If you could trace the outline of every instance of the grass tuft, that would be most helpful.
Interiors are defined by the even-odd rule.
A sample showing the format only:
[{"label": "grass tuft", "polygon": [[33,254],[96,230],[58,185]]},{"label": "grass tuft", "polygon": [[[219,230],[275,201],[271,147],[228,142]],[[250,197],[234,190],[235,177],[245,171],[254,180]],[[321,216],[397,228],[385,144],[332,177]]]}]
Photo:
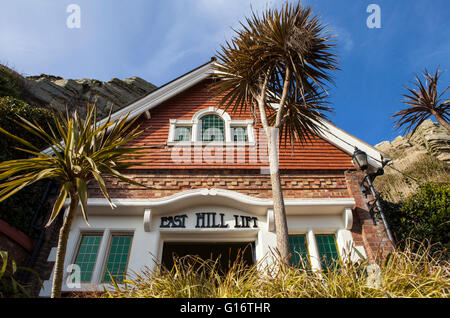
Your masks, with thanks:
[{"label": "grass tuft", "polygon": [[[393,165],[405,174],[401,174],[394,170],[387,167],[385,169],[385,174],[376,178],[374,182],[375,187],[378,193],[382,194],[384,199],[391,202],[398,203],[416,192],[419,186],[427,182],[450,183],[450,168],[449,164],[439,160],[436,158],[428,154],[422,154],[416,158],[414,162],[403,163],[403,165]],[[407,176],[413,177],[416,181],[409,178]]]},{"label": "grass tuft", "polygon": [[342,262],[326,272],[305,270],[285,265],[279,262],[271,265],[266,259],[253,266],[245,266],[242,260],[238,259],[225,274],[220,272],[218,261],[204,260],[194,256],[188,256],[175,259],[174,265],[170,270],[158,265],[156,270],[146,269],[142,274],[135,274],[121,285],[113,285],[101,296],[109,298],[263,298],[388,298],[406,297],[421,298],[448,297],[450,293],[450,271],[449,262],[443,259],[439,253],[433,252],[432,246],[426,242],[419,244],[418,248],[412,245],[419,243],[410,241],[403,250],[394,251],[388,258],[375,264],[365,260],[358,263]]}]

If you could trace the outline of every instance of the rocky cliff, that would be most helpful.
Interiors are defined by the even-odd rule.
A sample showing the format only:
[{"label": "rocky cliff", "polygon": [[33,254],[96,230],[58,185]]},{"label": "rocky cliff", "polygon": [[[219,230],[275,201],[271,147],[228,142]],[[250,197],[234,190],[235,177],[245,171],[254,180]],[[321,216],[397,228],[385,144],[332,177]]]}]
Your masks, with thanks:
[{"label": "rocky cliff", "polygon": [[96,103],[99,109],[99,113],[102,117],[107,115],[112,106],[113,112],[146,95],[156,89],[156,86],[138,77],[133,77],[122,80],[114,78],[107,82],[91,79],[65,79],[61,77],[43,74],[38,76],[21,77],[21,75],[5,66],[0,65],[0,95],[17,95],[13,97],[22,99],[32,105],[43,106],[48,106],[65,111],[66,106],[70,109],[79,108],[82,113],[86,105]]},{"label": "rocky cliff", "polygon": [[75,80],[45,75],[37,76],[27,77],[28,89],[31,94],[45,104],[52,106],[54,108],[65,109],[66,105],[70,108],[83,106],[89,103],[92,104],[96,103],[102,115],[107,115],[112,106],[113,112],[138,99],[156,89],[156,86],[138,77],[133,77],[122,80],[115,78],[107,82],[103,82],[95,79],[79,79]]},{"label": "rocky cliff", "polygon": [[450,163],[450,135],[445,128],[434,122],[428,119],[421,124],[413,135],[409,134],[405,136],[399,136],[391,142],[387,141],[383,141],[374,147],[393,159],[396,158],[401,160],[407,157],[416,156],[418,153],[423,154],[427,153],[446,163]]},{"label": "rocky cliff", "polygon": [[430,120],[426,120],[418,128],[413,135],[399,136],[391,142],[385,141],[374,146],[383,153],[385,157],[394,159],[385,169],[385,175],[376,178],[375,182],[375,186],[378,192],[383,194],[383,197],[393,202],[398,202],[409,195],[415,192],[419,184],[430,181],[435,182],[450,182],[450,135],[445,128]]}]

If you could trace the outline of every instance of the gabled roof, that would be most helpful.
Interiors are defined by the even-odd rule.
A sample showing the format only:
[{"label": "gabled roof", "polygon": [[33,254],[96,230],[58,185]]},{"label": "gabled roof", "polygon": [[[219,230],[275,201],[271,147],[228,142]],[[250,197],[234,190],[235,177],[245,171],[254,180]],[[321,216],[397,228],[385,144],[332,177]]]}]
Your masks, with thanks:
[{"label": "gabled roof", "polygon": [[111,120],[115,121],[127,114],[130,113],[129,118],[132,119],[157,106],[163,102],[171,98],[211,76],[214,72],[213,65],[214,61],[212,59],[210,62],[206,63],[187,73],[158,88],[147,95],[112,114]]},{"label": "gabled roof", "polygon": [[[215,73],[214,67],[215,59],[210,59],[212,60],[177,78],[153,91],[140,99],[131,103],[127,106],[117,111],[111,115],[111,120],[114,121],[129,113],[129,118],[131,119],[141,115],[146,112],[156,107],[167,100],[208,78]],[[355,147],[367,153],[370,166],[377,168],[381,167],[382,156],[380,152],[373,147],[326,121],[321,122],[323,128],[320,137],[339,148],[350,155],[354,153]],[[52,149],[46,149],[44,153],[50,153]],[[105,118],[101,123],[106,120]]]}]

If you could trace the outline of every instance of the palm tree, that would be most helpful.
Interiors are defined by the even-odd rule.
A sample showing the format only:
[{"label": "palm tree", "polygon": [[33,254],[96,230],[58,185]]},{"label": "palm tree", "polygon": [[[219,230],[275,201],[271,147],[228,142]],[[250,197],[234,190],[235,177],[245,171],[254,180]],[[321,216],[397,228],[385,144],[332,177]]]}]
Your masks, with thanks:
[{"label": "palm tree", "polygon": [[111,115],[102,122],[97,121],[97,107],[88,107],[85,120],[81,119],[77,111],[70,117],[68,111],[65,117],[60,111],[52,116],[55,125],[48,125],[50,133],[37,124],[20,117],[16,124],[43,141],[51,150],[51,154],[46,154],[29,142],[0,128],[1,132],[21,143],[25,148],[16,148],[31,155],[29,159],[17,159],[0,163],[0,193],[0,203],[25,187],[43,179],[53,179],[60,183],[61,187],[57,198],[54,204],[47,226],[53,222],[60,212],[67,198],[71,201],[59,233],[58,244],[51,297],[60,297],[61,292],[67,241],[72,222],[80,204],[83,217],[88,223],[87,212],[87,182],[92,179],[96,180],[104,196],[113,207],[102,175],[110,175],[132,184],[140,185],[124,176],[118,171],[136,164],[130,161],[139,157],[138,149],[124,147],[124,145],[141,134],[138,130],[139,126],[133,128],[134,120],[127,123],[128,115],[116,122],[111,121]]},{"label": "palm tree", "polygon": [[320,22],[318,16],[312,16],[312,9],[285,3],[281,9],[268,9],[261,17],[253,12],[251,18],[246,18],[246,24],[241,23],[242,30],[236,31],[235,36],[220,49],[214,72],[217,79],[213,87],[216,94],[221,96],[220,105],[235,111],[248,111],[256,118],[258,113],[268,141],[271,180],[274,206],[275,225],[277,236],[277,248],[282,259],[287,263],[289,255],[288,233],[285,209],[281,185],[278,158],[279,151],[277,141],[284,136],[285,140],[294,140],[307,141],[311,135],[317,134],[322,128],[321,121],[326,118],[324,112],[332,110],[326,105],[323,98],[326,94],[325,83],[331,81],[329,71],[336,70],[336,55],[332,53],[334,45],[328,32]]},{"label": "palm tree", "polygon": [[437,69],[434,75],[430,74],[426,69],[423,73],[426,81],[424,84],[417,74],[415,85],[417,89],[406,88],[410,94],[405,94],[402,96],[406,99],[402,102],[410,106],[394,114],[391,118],[398,118],[395,122],[395,128],[399,129],[403,127],[405,133],[412,131],[412,135],[420,125],[428,118],[432,115],[435,117],[439,124],[446,128],[449,133],[450,131],[449,117],[450,105],[450,100],[443,101],[442,98],[450,87],[449,85],[440,95],[437,91],[438,80],[440,76],[439,69]]}]

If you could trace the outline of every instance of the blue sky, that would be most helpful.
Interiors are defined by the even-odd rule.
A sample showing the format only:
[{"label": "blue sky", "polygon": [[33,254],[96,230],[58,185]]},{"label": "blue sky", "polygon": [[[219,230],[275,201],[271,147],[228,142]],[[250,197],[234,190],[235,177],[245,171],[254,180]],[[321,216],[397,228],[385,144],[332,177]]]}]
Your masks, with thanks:
[{"label": "blue sky", "polygon": [[[25,75],[34,75],[43,73],[57,75],[67,78],[94,78],[107,81],[114,77],[123,78],[138,76],[159,86],[206,62],[233,33],[232,27],[237,28],[241,20],[251,12],[251,8],[258,12],[269,6],[280,6],[285,0],[129,0],[125,1],[113,0],[17,0],[11,1],[1,0],[0,5],[0,62]],[[401,95],[406,92],[402,85],[411,86],[414,76],[425,69],[434,70],[439,64],[444,73],[441,78],[441,88],[450,84],[450,0],[309,0],[301,3],[311,6],[337,38],[340,71],[334,74],[336,85],[330,91],[330,100],[336,112],[330,117],[338,127],[373,145],[384,140],[391,140],[400,134],[393,130],[393,122],[389,117],[396,111],[403,107]],[[381,7],[381,29],[369,29],[366,24],[367,14],[366,9],[371,2]],[[66,20],[69,15],[66,11],[69,4],[78,4],[81,9],[81,29],[67,29]]]}]

